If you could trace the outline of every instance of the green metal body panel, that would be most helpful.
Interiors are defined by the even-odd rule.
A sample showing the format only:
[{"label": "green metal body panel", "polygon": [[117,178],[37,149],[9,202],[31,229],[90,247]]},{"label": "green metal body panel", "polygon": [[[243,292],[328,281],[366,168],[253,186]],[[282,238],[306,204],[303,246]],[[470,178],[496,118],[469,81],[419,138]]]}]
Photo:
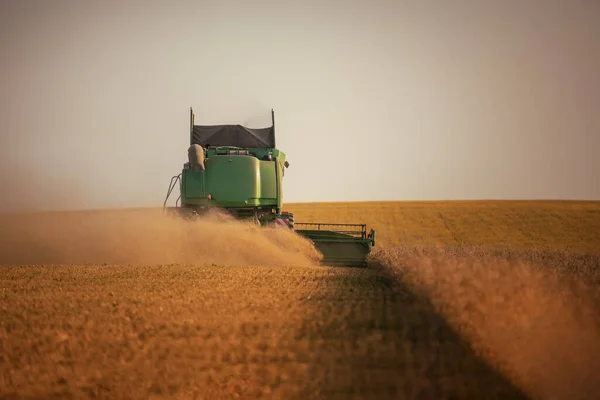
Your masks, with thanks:
[{"label": "green metal body panel", "polygon": [[266,208],[274,208],[276,213],[281,210],[283,194],[282,189],[282,177],[284,173],[285,154],[275,149],[270,149],[272,161],[264,160],[268,155],[269,151],[262,149],[247,149],[250,155],[229,155],[230,150],[238,151],[238,148],[220,148],[217,152],[214,148],[206,152],[205,170],[195,171],[191,169],[183,169],[181,179],[181,202],[183,207],[202,205],[210,205],[224,208],[253,209],[257,207]]},{"label": "green metal body panel", "polygon": [[359,240],[349,240],[341,242],[329,240],[330,238],[321,234],[317,236],[313,236],[313,232],[308,232],[298,231],[299,234],[312,241],[317,249],[323,256],[322,264],[333,266],[341,266],[364,267],[367,265],[367,257],[371,249],[370,244]]}]

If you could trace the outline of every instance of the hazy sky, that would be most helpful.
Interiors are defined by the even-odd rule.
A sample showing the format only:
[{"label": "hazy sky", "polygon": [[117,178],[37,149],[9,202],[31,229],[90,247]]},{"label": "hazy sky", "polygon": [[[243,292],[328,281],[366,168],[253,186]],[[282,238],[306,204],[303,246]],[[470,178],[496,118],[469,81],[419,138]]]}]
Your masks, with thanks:
[{"label": "hazy sky", "polygon": [[518,198],[600,199],[600,22],[600,1],[294,1],[46,1],[2,0],[0,8],[1,53],[0,170],[5,200],[9,187],[13,203],[30,198],[36,203],[88,208],[161,205],[171,176],[178,174],[187,158],[190,105],[200,124],[242,123],[252,127],[269,125],[271,107],[275,109],[278,148],[287,153],[290,164],[284,180],[285,202],[308,201]]}]

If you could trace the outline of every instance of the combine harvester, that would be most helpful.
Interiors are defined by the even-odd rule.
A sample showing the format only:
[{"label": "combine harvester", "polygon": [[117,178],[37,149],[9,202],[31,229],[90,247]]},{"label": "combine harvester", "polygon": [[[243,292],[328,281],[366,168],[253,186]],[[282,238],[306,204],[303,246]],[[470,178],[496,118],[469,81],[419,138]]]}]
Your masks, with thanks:
[{"label": "combine harvester", "polygon": [[[365,224],[343,224],[295,222],[292,213],[282,211],[282,184],[285,171],[289,166],[285,153],[276,148],[274,113],[272,109],[272,125],[266,128],[252,129],[239,125],[195,125],[193,111],[190,107],[190,146],[188,150],[188,159],[180,174],[172,177],[163,206],[164,211],[186,219],[195,218],[214,208],[224,211],[241,220],[250,220],[261,226],[275,226],[290,229],[313,242],[323,256],[322,264],[333,266],[366,266],[366,258],[375,242],[375,230],[368,232]],[[167,201],[178,182],[180,192],[175,207],[167,207]]]}]

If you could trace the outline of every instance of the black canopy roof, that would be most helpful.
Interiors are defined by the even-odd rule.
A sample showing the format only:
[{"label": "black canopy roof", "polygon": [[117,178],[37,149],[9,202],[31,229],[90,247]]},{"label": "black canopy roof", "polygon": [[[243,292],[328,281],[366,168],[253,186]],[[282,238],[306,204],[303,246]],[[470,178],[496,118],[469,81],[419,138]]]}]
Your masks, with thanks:
[{"label": "black canopy roof", "polygon": [[212,146],[232,146],[252,148],[274,148],[275,144],[274,127],[262,128],[248,128],[241,125],[193,125],[193,129],[191,137],[191,145],[198,144],[203,147]]},{"label": "black canopy roof", "polygon": [[198,144],[203,147],[212,146],[230,146],[250,148],[275,148],[275,134],[274,111],[271,109],[272,122],[272,126],[264,128],[249,128],[238,124],[236,125],[229,124],[225,125],[198,125],[194,124],[194,114],[192,108],[190,108],[190,145]]}]

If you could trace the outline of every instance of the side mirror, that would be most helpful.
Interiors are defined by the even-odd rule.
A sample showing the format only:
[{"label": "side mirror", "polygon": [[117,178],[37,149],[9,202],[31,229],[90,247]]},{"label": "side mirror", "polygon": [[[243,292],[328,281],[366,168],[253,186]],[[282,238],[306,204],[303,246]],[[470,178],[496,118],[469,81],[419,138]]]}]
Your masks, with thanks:
[{"label": "side mirror", "polygon": [[289,162],[287,161],[285,161],[284,165],[287,169],[289,166]]}]

